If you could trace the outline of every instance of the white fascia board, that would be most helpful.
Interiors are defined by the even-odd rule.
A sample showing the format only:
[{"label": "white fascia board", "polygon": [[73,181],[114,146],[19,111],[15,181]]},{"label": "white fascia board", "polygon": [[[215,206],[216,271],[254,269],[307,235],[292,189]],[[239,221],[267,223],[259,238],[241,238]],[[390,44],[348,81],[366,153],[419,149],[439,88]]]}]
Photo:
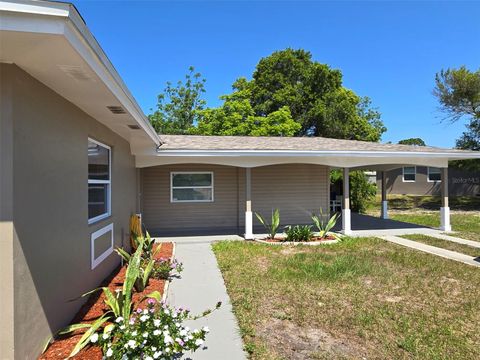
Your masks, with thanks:
[{"label": "white fascia board", "polygon": [[63,35],[109,89],[124,107],[133,117],[137,123],[154,143],[156,145],[160,144],[159,137],[111,63],[87,27],[75,7],[69,4],[44,1],[40,2],[28,1],[0,1],[0,31],[17,31],[37,33],[45,33]]}]

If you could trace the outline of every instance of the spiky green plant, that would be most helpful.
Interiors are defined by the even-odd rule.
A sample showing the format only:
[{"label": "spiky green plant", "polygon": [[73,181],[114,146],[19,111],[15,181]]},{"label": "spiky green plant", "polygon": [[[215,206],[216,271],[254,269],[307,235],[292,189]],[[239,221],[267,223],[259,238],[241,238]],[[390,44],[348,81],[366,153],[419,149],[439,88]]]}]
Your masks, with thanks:
[{"label": "spiky green plant", "polygon": [[260,222],[265,228],[269,237],[269,238],[274,239],[278,231],[278,229],[280,225],[280,214],[278,209],[273,210],[270,225],[266,220],[261,214],[257,213],[255,213],[256,216]]},{"label": "spiky green plant", "polygon": [[328,219],[328,214],[324,214],[322,209],[320,208],[319,216],[312,214],[312,220],[318,230],[318,235],[321,239],[325,239],[328,236],[332,236],[338,238],[336,234],[332,233],[331,230],[336,224],[340,216],[340,213],[336,213]]}]

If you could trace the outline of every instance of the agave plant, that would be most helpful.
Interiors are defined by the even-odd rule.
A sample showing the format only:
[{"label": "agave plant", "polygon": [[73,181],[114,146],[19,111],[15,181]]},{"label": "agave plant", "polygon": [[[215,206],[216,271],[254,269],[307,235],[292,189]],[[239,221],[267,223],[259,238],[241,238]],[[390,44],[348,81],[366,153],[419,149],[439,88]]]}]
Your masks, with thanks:
[{"label": "agave plant", "polygon": [[[112,322],[112,319],[120,317],[127,319],[130,317],[132,309],[132,294],[135,284],[141,273],[140,265],[141,265],[143,249],[143,241],[140,242],[134,254],[130,256],[123,285],[121,290],[113,292],[107,287],[97,288],[82,295],[82,297],[88,296],[98,291],[102,291],[105,296],[105,303],[109,310],[93,322],[88,324],[73,324],[59,331],[55,336],[67,334],[80,329],[87,329],[75,346],[69,357],[73,357],[88,344],[91,336],[101,327],[107,322]],[[155,291],[144,297],[153,298],[160,302],[161,296],[159,292]],[[44,350],[47,348],[51,340],[49,338]]]},{"label": "agave plant", "polygon": [[340,213],[336,213],[328,219],[328,215],[324,214],[322,209],[320,208],[319,216],[312,214],[312,220],[318,230],[319,234],[318,236],[322,239],[326,239],[328,235],[337,238],[337,235],[331,232],[331,229],[334,227],[340,216]]},{"label": "agave plant", "polygon": [[261,214],[257,213],[255,213],[256,216],[260,222],[265,228],[267,231],[269,238],[274,239],[278,231],[278,229],[280,225],[280,217],[279,210],[275,209],[272,213],[271,221],[270,225],[266,220]]}]

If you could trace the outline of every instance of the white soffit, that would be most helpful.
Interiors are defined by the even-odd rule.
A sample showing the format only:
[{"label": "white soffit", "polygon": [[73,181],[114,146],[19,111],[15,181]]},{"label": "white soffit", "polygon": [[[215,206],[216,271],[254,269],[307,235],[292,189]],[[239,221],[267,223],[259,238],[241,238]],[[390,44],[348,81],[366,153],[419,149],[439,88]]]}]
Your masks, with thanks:
[{"label": "white soffit", "polygon": [[[133,97],[73,6],[69,4],[40,1],[0,1],[0,62],[15,64],[96,119],[133,144],[132,151],[138,146],[153,147],[161,142]],[[107,106],[121,107],[125,113],[113,113]],[[133,130],[127,125],[136,125],[141,129]]]}]

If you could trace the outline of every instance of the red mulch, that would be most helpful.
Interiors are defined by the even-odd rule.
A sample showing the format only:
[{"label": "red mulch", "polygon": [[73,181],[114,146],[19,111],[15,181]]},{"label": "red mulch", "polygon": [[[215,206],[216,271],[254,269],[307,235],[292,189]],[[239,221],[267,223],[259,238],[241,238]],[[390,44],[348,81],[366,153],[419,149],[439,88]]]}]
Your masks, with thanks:
[{"label": "red mulch", "polygon": [[[107,308],[104,302],[105,297],[103,292],[98,292],[91,295],[86,302],[81,308],[72,321],[72,323],[85,323],[92,322],[106,312]],[[71,336],[66,336],[59,338],[52,343],[45,353],[38,358],[41,360],[62,360],[67,358],[76,344],[82,336],[82,332],[78,332]],[[109,290],[121,289],[125,276],[126,270],[126,266],[115,268],[110,276],[105,279],[98,287],[108,286]],[[163,295],[166,280],[150,279],[149,284],[142,293],[133,293],[134,308],[140,305],[139,300],[145,295],[157,290]],[[88,346],[72,358],[78,360],[102,360],[102,353],[100,348],[96,346]],[[163,258],[171,259],[173,254],[173,243],[162,243],[160,251],[154,256],[158,259]]]},{"label": "red mulch", "polygon": [[[319,242],[331,240],[335,240],[337,238],[333,237],[335,236],[329,235],[324,238],[316,237],[311,238],[309,241],[304,241],[307,242]],[[267,242],[285,242],[286,240],[285,238],[281,238],[275,237],[274,239],[270,238],[261,239]]]}]

